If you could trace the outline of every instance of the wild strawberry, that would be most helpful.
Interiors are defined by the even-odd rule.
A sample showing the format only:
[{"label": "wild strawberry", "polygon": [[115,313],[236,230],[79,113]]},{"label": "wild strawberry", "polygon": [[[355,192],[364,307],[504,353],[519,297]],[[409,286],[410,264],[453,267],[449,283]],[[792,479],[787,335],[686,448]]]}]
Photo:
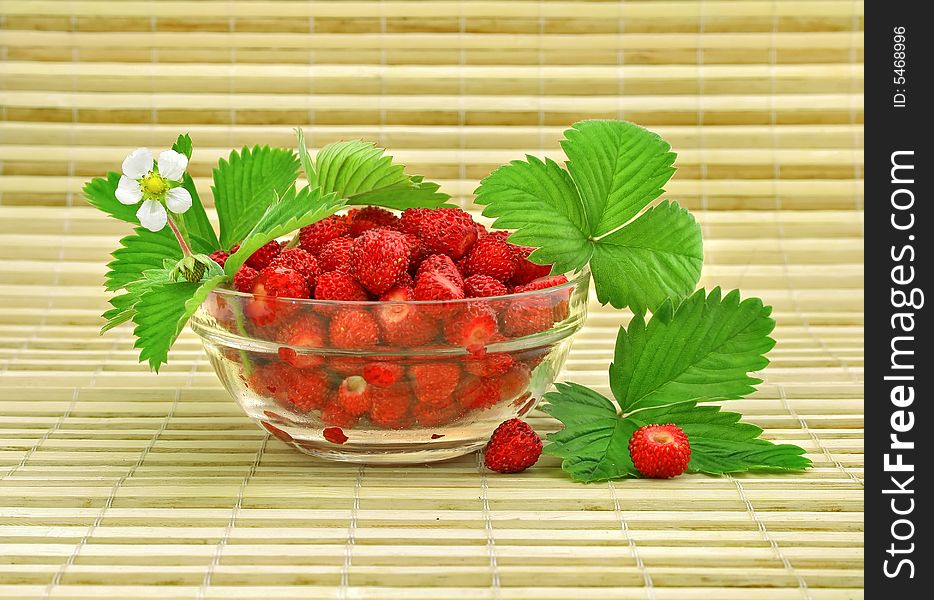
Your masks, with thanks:
[{"label": "wild strawberry", "polygon": [[424,260],[418,270],[415,280],[415,300],[448,300],[464,298],[463,281],[453,262],[449,257],[442,255],[433,255]]},{"label": "wild strawberry", "polygon": [[329,327],[329,337],[334,347],[348,349],[364,349],[376,346],[380,340],[380,330],[370,311],[353,308],[346,308],[338,311],[331,319]]},{"label": "wild strawberry", "polygon": [[372,388],[371,397],[371,405],[369,417],[374,424],[385,429],[402,429],[410,426],[412,419],[409,409],[411,402],[409,387],[404,384],[397,384],[387,388]]},{"label": "wild strawberry", "polygon": [[300,239],[300,247],[312,254],[317,255],[320,251],[324,244],[334,239],[348,234],[348,226],[344,217],[337,215],[333,215],[302,228],[299,233]]},{"label": "wild strawberry", "polygon": [[497,427],[486,447],[484,453],[484,464],[491,470],[502,473],[517,473],[523,471],[535,464],[541,454],[543,446],[541,439],[529,425],[518,419],[510,419]]},{"label": "wild strawberry", "polygon": [[506,243],[508,239],[512,232],[505,230],[497,230],[489,233],[488,235],[493,238]]},{"label": "wild strawberry", "polygon": [[553,325],[553,314],[550,302],[543,298],[520,298],[511,302],[502,315],[503,332],[510,337],[523,337],[547,330]]},{"label": "wild strawberry", "polygon": [[406,288],[414,291],[414,278],[407,272],[405,272],[400,275],[399,279],[394,283],[393,288]]},{"label": "wild strawberry", "polygon": [[323,408],[321,415],[321,419],[326,425],[341,428],[351,428],[357,423],[358,418],[349,413],[337,402],[332,402]]},{"label": "wild strawberry", "polygon": [[487,305],[479,303],[472,303],[444,324],[444,334],[447,341],[452,344],[463,347],[472,352],[482,351],[487,342],[491,340],[498,331],[496,313]]},{"label": "wild strawberry", "polygon": [[641,427],[634,432],[629,442],[629,451],[634,467],[644,476],[650,478],[670,478],[681,474],[687,469],[690,461],[691,451],[687,436],[681,428],[673,424],[660,425],[652,424]]},{"label": "wild strawberry", "polygon": [[300,248],[290,248],[281,251],[281,253],[270,262],[270,267],[282,267],[289,268],[300,273],[308,282],[309,289],[313,290],[316,284],[317,277],[320,275],[320,271],[317,259],[305,250]]},{"label": "wild strawberry", "polygon": [[513,399],[520,395],[526,391],[530,382],[531,376],[530,370],[526,365],[519,363],[515,363],[513,367],[508,371],[497,378],[500,390],[500,399],[504,401]]},{"label": "wild strawberry", "polygon": [[275,338],[287,346],[279,347],[278,355],[284,361],[297,368],[310,368],[320,365],[323,361],[323,357],[319,354],[298,354],[291,346],[306,349],[324,348],[327,338],[327,328],[321,319],[313,315],[302,315],[282,328]]},{"label": "wild strawberry", "polygon": [[486,275],[501,281],[507,281],[514,275],[516,268],[516,257],[508,244],[493,237],[489,236],[474,244],[466,256],[465,261],[465,270],[468,275]]},{"label": "wild strawberry", "polygon": [[258,271],[246,265],[242,265],[238,270],[234,276],[233,281],[234,288],[238,291],[245,293],[252,293],[255,282],[259,274]]},{"label": "wild strawberry", "polygon": [[254,298],[247,303],[244,309],[245,314],[257,325],[264,326],[270,324],[277,319],[288,317],[300,308],[297,304],[279,300],[277,298],[309,298],[309,291],[307,282],[303,276],[297,272],[290,269],[280,267],[263,269],[259,274],[254,282],[253,291]]},{"label": "wild strawberry", "polygon": [[439,329],[437,321],[426,314],[423,306],[413,304],[403,303],[414,299],[414,292],[411,288],[403,287],[395,287],[380,297],[380,301],[384,303],[377,306],[375,314],[386,343],[393,346],[408,347],[416,347],[426,345],[437,337]]},{"label": "wild strawberry", "polygon": [[[433,272],[426,272],[416,277],[416,284],[414,290],[415,299],[420,301],[435,300],[456,300],[464,298],[463,290],[458,286],[449,278],[441,274]],[[455,308],[453,307],[431,307],[431,310],[436,313],[442,313],[446,311],[435,311],[434,308]],[[427,311],[429,307],[422,307]]]},{"label": "wild strawberry", "polygon": [[436,404],[416,404],[412,411],[418,424],[423,427],[435,427],[453,422],[459,418],[464,412],[461,406],[452,400],[446,403]]},{"label": "wild strawberry", "polygon": [[440,362],[433,362],[413,365],[408,368],[413,390],[417,399],[424,403],[436,404],[448,401],[458,384],[460,376],[460,369],[457,364]]},{"label": "wild strawberry", "polygon": [[349,271],[350,267],[350,248],[353,242],[353,237],[345,236],[334,239],[324,244],[321,248],[318,258],[318,262],[322,272],[334,271],[338,270]]},{"label": "wild strawberry", "polygon": [[516,269],[514,274],[508,283],[514,286],[523,285],[540,278],[546,277],[550,274],[552,265],[541,265],[529,260],[528,256],[536,249],[531,247],[520,246],[509,244],[516,258]]},{"label": "wild strawberry", "polygon": [[474,223],[469,214],[458,208],[439,208],[412,214],[408,220],[404,212],[402,224],[403,230],[420,238],[428,250],[433,253],[445,254],[454,259],[458,259],[464,256],[477,239],[477,231]]},{"label": "wild strawberry", "polygon": [[274,267],[261,270],[254,284],[253,291],[254,296],[269,296],[279,298],[289,298],[300,299],[309,297],[307,282],[301,274],[291,269],[282,267]]},{"label": "wild strawberry", "polygon": [[429,253],[421,239],[414,235],[406,232],[401,232],[409,246],[410,253],[409,258],[410,268],[421,263],[421,262]]},{"label": "wild strawberry", "polygon": [[404,285],[397,285],[379,297],[380,302],[402,302],[414,300],[414,294],[413,287]]},{"label": "wild strawberry", "polygon": [[520,355],[517,355],[517,359],[521,360],[530,370],[534,370],[539,364],[541,364],[551,351],[551,347],[541,347],[522,352]]},{"label": "wild strawberry", "polygon": [[465,296],[469,298],[490,297],[505,295],[509,293],[508,288],[498,280],[486,275],[472,275],[464,278],[464,288]]},{"label": "wild strawberry", "polygon": [[452,259],[448,256],[441,254],[434,254],[425,258],[420,264],[416,273],[416,278],[421,275],[427,272],[437,273],[445,276],[455,283],[457,287],[463,288],[463,281],[460,272]]},{"label": "wild strawberry", "polygon": [[361,285],[373,294],[378,295],[387,292],[408,268],[410,248],[401,232],[380,228],[367,230],[354,240],[350,250],[350,270]]},{"label": "wild strawberry", "polygon": [[367,382],[363,377],[357,376],[351,376],[344,379],[338,389],[337,396],[335,402],[346,412],[355,417],[359,417],[369,410],[371,403],[371,398]]},{"label": "wild strawberry", "polygon": [[510,354],[502,352],[490,353],[480,357],[467,359],[464,363],[464,368],[467,372],[477,376],[486,377],[500,375],[506,372],[515,364],[515,360]]},{"label": "wild strawberry", "polygon": [[307,412],[320,408],[325,405],[332,389],[329,378],[325,373],[315,370],[294,371],[290,378],[287,393],[287,400],[301,412]]},{"label": "wild strawberry", "polygon": [[[455,300],[464,298],[463,287],[463,279],[450,257],[443,255],[431,255],[422,262],[416,274],[414,292],[416,300],[424,301],[431,300]],[[448,318],[459,310],[459,304],[445,304],[443,305],[423,305],[420,309],[432,317],[441,320]]]},{"label": "wild strawberry", "polygon": [[218,250],[213,252],[208,257],[223,268],[225,264],[227,259],[231,255],[226,251],[222,250]]},{"label": "wild strawberry", "polygon": [[332,271],[323,273],[319,276],[315,290],[315,298],[321,300],[332,300],[361,301],[368,300],[369,297],[367,293],[350,274],[342,271]]},{"label": "wild strawberry", "polygon": [[367,231],[378,228],[398,229],[400,225],[400,219],[393,213],[383,208],[375,206],[367,206],[367,207],[351,209],[348,213],[346,218],[349,225],[349,236],[356,237]]},{"label": "wild strawberry", "polygon": [[277,241],[272,240],[261,247],[252,254],[245,262],[249,266],[260,271],[268,267],[272,260],[280,254],[281,247]]},{"label": "wild strawberry", "polygon": [[256,365],[246,382],[248,387],[259,395],[269,395],[280,401],[286,401],[293,383],[296,379],[297,371],[288,364],[280,362]]},{"label": "wild strawberry", "polygon": [[490,377],[479,377],[470,375],[464,378],[454,392],[454,397],[460,405],[469,410],[481,410],[493,406],[499,402],[501,393],[499,379]]},{"label": "wild strawberry", "polygon": [[566,284],[568,281],[565,275],[558,275],[556,276],[550,276],[537,279],[525,284],[516,286],[513,291],[515,293],[519,293],[544,289],[561,285]]},{"label": "wild strawberry", "polygon": [[392,362],[373,362],[365,365],[362,371],[362,375],[368,384],[379,387],[389,387],[399,381],[404,374],[404,367],[400,364]]},{"label": "wild strawberry", "polygon": [[429,208],[410,208],[403,211],[400,217],[399,229],[403,232],[413,236],[418,237],[421,223],[427,218],[431,211]]}]

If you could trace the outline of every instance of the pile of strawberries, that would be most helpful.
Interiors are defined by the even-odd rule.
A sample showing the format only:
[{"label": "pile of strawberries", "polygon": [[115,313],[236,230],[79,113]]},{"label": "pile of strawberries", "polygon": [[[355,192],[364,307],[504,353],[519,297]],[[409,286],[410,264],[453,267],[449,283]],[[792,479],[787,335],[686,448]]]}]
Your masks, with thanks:
[{"label": "pile of strawberries", "polygon": [[[233,284],[238,291],[252,294],[242,305],[250,335],[280,343],[277,360],[255,360],[246,383],[259,394],[272,397],[301,413],[316,411],[327,426],[349,428],[365,417],[378,428],[399,429],[417,425],[432,427],[454,421],[470,411],[485,409],[506,401],[523,401],[531,370],[542,360],[548,348],[518,353],[486,353],[488,344],[541,332],[567,317],[569,290],[514,296],[523,292],[546,289],[568,282],[564,275],[550,276],[551,266],[536,264],[527,259],[533,249],[506,242],[508,231],[489,232],[459,208],[408,209],[399,216],[381,207],[365,207],[327,218],[300,230],[297,245],[272,241],[255,252],[236,273]],[[464,347],[461,359],[400,358],[379,361],[339,354],[295,352],[295,348],[362,350]],[[355,302],[303,304],[285,300],[289,298]],[[219,250],[211,258],[222,265],[230,254]],[[412,305],[411,301],[441,301]]]}]

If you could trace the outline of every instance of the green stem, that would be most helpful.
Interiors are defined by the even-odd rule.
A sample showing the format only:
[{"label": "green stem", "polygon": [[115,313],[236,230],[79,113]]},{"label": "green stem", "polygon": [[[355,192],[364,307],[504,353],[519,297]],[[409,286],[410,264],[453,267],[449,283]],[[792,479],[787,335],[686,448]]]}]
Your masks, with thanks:
[{"label": "green stem", "polygon": [[169,212],[167,221],[170,228],[175,236],[182,251],[184,258],[193,255],[190,247],[186,241],[174,219]]}]

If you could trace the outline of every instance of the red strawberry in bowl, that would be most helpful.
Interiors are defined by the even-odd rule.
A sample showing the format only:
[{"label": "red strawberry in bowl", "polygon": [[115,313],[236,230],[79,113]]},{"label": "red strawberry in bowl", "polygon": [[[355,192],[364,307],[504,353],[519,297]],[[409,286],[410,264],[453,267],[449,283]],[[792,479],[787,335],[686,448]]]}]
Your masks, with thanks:
[{"label": "red strawberry in bowl", "polygon": [[261,270],[252,284],[253,299],[247,303],[244,309],[245,314],[258,326],[265,326],[294,314],[301,307],[297,304],[288,300],[308,298],[310,294],[307,280],[299,272],[283,267],[272,267]]},{"label": "red strawberry in bowl", "polygon": [[409,266],[410,247],[403,234],[389,229],[377,228],[366,231],[353,241],[350,248],[350,272],[364,288],[374,295],[383,294],[393,286],[407,270]]}]

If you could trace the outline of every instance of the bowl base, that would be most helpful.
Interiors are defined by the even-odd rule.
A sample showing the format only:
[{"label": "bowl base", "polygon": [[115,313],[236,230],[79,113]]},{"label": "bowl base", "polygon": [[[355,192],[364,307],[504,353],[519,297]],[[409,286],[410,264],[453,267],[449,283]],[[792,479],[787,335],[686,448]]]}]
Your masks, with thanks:
[{"label": "bowl base", "polygon": [[294,441],[289,444],[301,452],[319,458],[340,462],[374,465],[403,465],[436,462],[456,458],[476,451],[484,447],[485,441],[467,443],[429,444],[413,447],[409,445],[390,445],[355,447],[350,445],[339,447],[326,442],[318,443],[311,441]]}]

